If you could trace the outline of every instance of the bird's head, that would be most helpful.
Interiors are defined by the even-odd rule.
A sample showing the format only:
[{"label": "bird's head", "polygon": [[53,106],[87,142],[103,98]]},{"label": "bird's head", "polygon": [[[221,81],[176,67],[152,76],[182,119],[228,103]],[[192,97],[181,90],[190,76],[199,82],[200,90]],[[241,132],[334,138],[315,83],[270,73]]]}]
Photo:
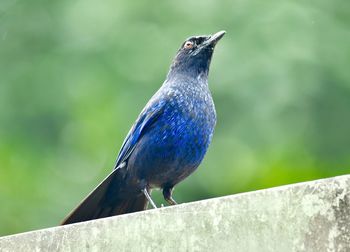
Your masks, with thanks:
[{"label": "bird's head", "polygon": [[207,76],[209,69],[210,63],[215,46],[219,40],[223,37],[226,32],[225,31],[221,31],[211,35],[193,36],[189,38],[182,44],[175,57],[171,66],[170,71],[168,76],[170,77],[175,74],[181,74],[190,75],[194,77],[198,76],[200,74]]}]

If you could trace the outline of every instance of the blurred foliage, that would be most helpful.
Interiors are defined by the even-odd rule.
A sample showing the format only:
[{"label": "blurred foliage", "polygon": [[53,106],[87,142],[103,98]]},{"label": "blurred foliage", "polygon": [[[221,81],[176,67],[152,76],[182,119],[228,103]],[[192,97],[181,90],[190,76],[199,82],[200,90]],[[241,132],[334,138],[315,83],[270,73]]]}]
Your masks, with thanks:
[{"label": "blurred foliage", "polygon": [[[218,122],[212,145],[200,169],[176,188],[175,197],[179,203],[348,173],[350,157],[349,145],[350,141],[350,2],[341,0],[282,1],[272,0],[177,1],[77,0],[44,1],[40,0],[1,0],[0,6],[0,235],[8,234],[56,225],[80,200],[110,172],[122,141],[143,106],[162,83],[175,52],[185,38],[192,35],[212,33],[224,29],[228,32],[218,46],[212,62],[210,84],[218,114]],[[157,203],[164,202],[157,194]]]}]

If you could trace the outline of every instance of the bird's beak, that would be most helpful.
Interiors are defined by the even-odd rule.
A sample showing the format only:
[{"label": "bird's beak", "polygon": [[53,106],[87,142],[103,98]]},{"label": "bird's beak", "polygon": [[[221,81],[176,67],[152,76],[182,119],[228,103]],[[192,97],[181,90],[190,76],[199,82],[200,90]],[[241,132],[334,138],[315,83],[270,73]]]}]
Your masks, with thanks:
[{"label": "bird's beak", "polygon": [[214,47],[219,40],[225,35],[226,31],[220,31],[216,33],[208,37],[208,38],[203,44],[203,46],[210,46],[210,45]]},{"label": "bird's beak", "polygon": [[226,31],[221,31],[206,37],[206,39],[203,43],[199,45],[195,51],[194,50],[193,55],[196,55],[203,51],[205,51],[210,48],[211,52],[213,50],[217,42],[225,35]]}]

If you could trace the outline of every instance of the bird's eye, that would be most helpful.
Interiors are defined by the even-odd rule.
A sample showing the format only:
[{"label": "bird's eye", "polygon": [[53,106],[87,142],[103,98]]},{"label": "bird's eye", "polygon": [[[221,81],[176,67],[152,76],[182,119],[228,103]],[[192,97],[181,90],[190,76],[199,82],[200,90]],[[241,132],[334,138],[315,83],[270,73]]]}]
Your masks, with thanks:
[{"label": "bird's eye", "polygon": [[184,48],[187,49],[192,49],[194,45],[193,42],[189,41],[187,41],[186,43],[185,41]]}]

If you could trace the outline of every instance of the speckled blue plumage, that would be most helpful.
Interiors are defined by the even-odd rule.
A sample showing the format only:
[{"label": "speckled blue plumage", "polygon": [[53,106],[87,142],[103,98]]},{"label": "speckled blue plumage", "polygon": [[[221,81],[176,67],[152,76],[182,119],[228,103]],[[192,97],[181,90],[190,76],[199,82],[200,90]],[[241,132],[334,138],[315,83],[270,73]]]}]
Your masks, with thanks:
[{"label": "speckled blue plumage", "polygon": [[168,79],[153,97],[146,106],[139,117],[128,137],[126,143],[122,149],[121,156],[129,143],[137,143],[127,162],[132,177],[136,177],[140,180],[146,181],[150,187],[162,187],[165,185],[175,185],[194,171],[198,166],[202,160],[206,152],[212,137],[216,121],[216,117],[214,105],[207,83],[207,78],[193,78],[188,76],[181,75]]}]

